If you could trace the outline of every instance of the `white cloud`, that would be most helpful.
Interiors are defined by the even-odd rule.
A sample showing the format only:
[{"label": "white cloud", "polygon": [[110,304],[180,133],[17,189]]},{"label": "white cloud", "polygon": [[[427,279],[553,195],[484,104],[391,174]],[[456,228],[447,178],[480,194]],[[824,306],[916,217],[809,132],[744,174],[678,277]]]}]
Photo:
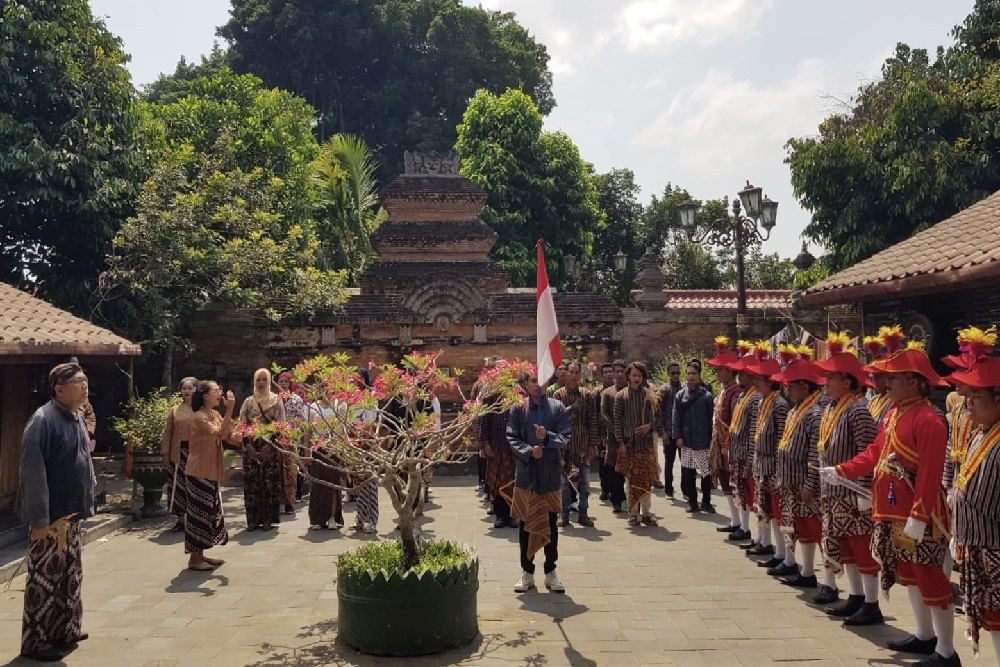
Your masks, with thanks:
[{"label": "white cloud", "polygon": [[710,3],[703,0],[637,0],[627,3],[621,10],[618,29],[628,49],[635,50],[675,47],[686,41],[703,45],[713,43],[735,36],[749,37],[756,33],[756,28],[764,14],[771,8],[774,0],[714,0]]}]

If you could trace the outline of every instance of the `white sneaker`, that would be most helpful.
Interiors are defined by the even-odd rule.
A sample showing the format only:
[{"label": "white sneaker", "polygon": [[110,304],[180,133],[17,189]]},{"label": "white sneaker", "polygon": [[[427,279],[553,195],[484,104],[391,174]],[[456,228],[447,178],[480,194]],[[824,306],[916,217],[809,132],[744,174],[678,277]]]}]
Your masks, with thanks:
[{"label": "white sneaker", "polygon": [[[525,592],[535,587],[535,583],[533,574],[526,572],[522,572],[521,578],[514,586],[514,591],[520,593]],[[548,577],[546,577],[546,581],[548,581]]]},{"label": "white sneaker", "polygon": [[544,583],[546,588],[553,592],[561,593],[566,591],[565,587],[557,577],[555,570],[545,575]]}]

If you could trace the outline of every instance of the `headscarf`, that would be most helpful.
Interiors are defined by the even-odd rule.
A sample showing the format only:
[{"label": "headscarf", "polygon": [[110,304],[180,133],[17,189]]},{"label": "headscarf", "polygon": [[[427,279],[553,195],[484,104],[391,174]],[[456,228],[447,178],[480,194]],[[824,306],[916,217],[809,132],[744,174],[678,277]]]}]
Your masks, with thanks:
[{"label": "headscarf", "polygon": [[[279,396],[273,392],[271,384],[272,384],[271,375],[269,371],[263,367],[254,372],[254,386],[253,395],[261,410],[265,410],[276,404],[279,400]],[[261,377],[267,378],[267,388],[263,390],[258,389],[257,384],[257,380]]]}]

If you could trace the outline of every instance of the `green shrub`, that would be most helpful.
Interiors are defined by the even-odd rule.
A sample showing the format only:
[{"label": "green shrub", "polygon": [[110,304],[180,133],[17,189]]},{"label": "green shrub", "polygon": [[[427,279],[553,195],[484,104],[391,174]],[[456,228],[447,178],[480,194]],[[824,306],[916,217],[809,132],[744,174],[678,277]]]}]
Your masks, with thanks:
[{"label": "green shrub", "polygon": [[167,416],[171,408],[181,402],[180,393],[168,394],[166,389],[162,387],[142,397],[134,397],[126,404],[123,417],[112,419],[112,428],[119,434],[130,451],[138,452],[159,453],[159,445],[166,423]]},{"label": "green shrub", "polygon": [[[405,572],[403,547],[400,540],[393,540],[369,543],[339,557],[338,572],[343,575],[359,574],[368,570],[376,572],[384,570],[388,574]],[[435,541],[421,544],[419,548],[420,558],[417,570],[435,573],[467,562],[470,558],[469,552],[458,543],[450,541]]]},{"label": "green shrub", "polygon": [[664,355],[659,358],[652,366],[651,374],[653,383],[658,388],[669,383],[668,367],[672,363],[680,364],[681,371],[681,383],[685,383],[685,370],[691,359],[699,359],[702,363],[702,381],[712,387],[713,393],[718,392],[719,382],[714,369],[706,363],[707,359],[712,357],[707,356],[704,349],[691,346],[685,347],[674,345],[667,348]]}]

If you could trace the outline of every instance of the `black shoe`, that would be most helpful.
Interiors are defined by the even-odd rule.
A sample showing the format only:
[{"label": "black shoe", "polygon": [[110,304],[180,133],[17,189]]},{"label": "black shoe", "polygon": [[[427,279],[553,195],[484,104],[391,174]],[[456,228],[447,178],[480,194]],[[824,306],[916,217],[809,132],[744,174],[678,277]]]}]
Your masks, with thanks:
[{"label": "black shoe", "polygon": [[945,658],[939,654],[935,652],[927,658],[926,658],[915,663],[915,667],[961,667],[961,661],[956,651],[950,658]]},{"label": "black shoe", "polygon": [[715,514],[716,510],[712,504],[703,502],[701,505],[701,511],[710,514]]},{"label": "black shoe", "polygon": [[749,530],[736,529],[728,536],[727,540],[736,542],[740,542],[751,539],[751,534]]},{"label": "black shoe", "polygon": [[842,604],[836,607],[828,608],[824,611],[830,616],[844,618],[848,617],[859,611],[864,604],[864,595],[849,595],[848,599]]},{"label": "black shoe", "polygon": [[512,518],[507,521],[507,527],[516,528],[520,527],[518,521]]},{"label": "black shoe", "polygon": [[783,564],[783,559],[781,558],[773,557],[765,561],[758,561],[757,564],[758,567],[766,568],[769,570],[777,567]]},{"label": "black shoe", "polygon": [[733,533],[739,530],[739,526],[733,526],[720,526],[716,528],[716,532],[727,533]]},{"label": "black shoe", "polygon": [[799,572],[797,565],[785,565],[783,562],[779,565],[768,569],[766,573],[770,576],[774,576],[783,577],[796,574]]},{"label": "black shoe", "polygon": [[839,590],[823,584],[817,594],[813,599],[813,603],[819,605],[826,605],[835,602],[839,599]]},{"label": "black shoe", "polygon": [[787,577],[780,580],[782,584],[792,587],[803,588],[816,588],[818,583],[817,579],[815,575],[807,577],[802,576],[800,573],[792,577]]},{"label": "black shoe", "polygon": [[690,514],[693,514],[699,512],[699,507],[697,506],[688,506],[685,511]]},{"label": "black shoe", "polygon": [[507,521],[501,518],[497,518],[494,522],[494,528],[498,528],[497,529],[505,527],[507,525]]},{"label": "black shoe", "polygon": [[615,514],[620,514],[624,511],[620,503],[614,505],[613,508],[612,512]]},{"label": "black shoe", "polygon": [[888,641],[887,646],[890,650],[898,652],[926,655],[934,655],[937,642],[936,636],[925,640],[919,639],[912,635],[901,641]]},{"label": "black shoe", "polygon": [[757,556],[773,556],[775,552],[773,546],[763,546],[759,544],[755,546],[747,549],[745,553],[748,557]]},{"label": "black shoe", "polygon": [[884,619],[879,607],[879,603],[866,603],[862,605],[861,609],[852,615],[844,618],[844,625],[853,626],[866,626],[884,623]]},{"label": "black shoe", "polygon": [[46,649],[40,649],[31,653],[20,654],[25,658],[36,661],[43,662],[56,662],[61,660],[67,656],[65,652],[55,648],[48,648]]},{"label": "black shoe", "polygon": [[602,492],[599,497],[600,502],[601,501],[605,501],[609,500],[610,496],[611,495],[607,492]]}]

